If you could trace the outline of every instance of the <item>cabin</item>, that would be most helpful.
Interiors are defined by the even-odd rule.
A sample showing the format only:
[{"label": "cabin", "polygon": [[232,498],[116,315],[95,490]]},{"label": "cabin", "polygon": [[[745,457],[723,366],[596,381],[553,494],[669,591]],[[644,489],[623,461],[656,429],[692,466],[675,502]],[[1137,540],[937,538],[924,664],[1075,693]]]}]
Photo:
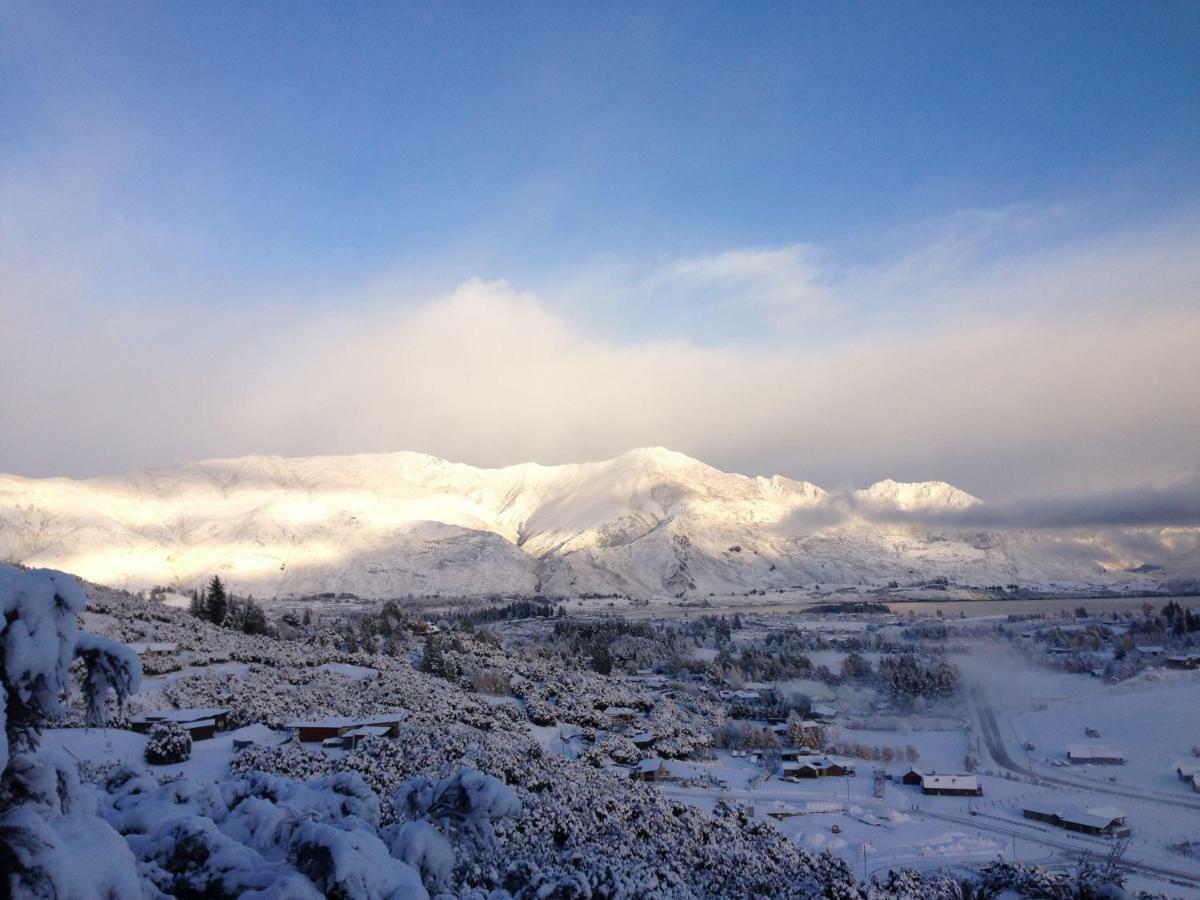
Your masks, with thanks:
[{"label": "cabin", "polygon": [[322,742],[332,738],[341,738],[345,733],[358,725],[358,720],[348,717],[330,716],[319,720],[295,721],[287,723],[285,727],[289,729],[298,739],[301,743]]},{"label": "cabin", "polygon": [[653,782],[666,780],[669,776],[669,771],[661,758],[651,758],[640,761],[631,768],[630,775],[631,780],[638,781]]},{"label": "cabin", "polygon": [[818,721],[827,722],[834,719],[837,714],[837,710],[831,706],[820,704],[812,706],[810,710],[811,716]]},{"label": "cabin", "polygon": [[1175,770],[1179,779],[1185,782],[1191,782],[1195,776],[1200,775],[1200,763],[1195,763],[1181,762],[1176,764]]},{"label": "cabin", "polygon": [[174,657],[178,650],[178,644],[174,642],[136,642],[128,645],[142,660],[149,661],[163,660]]},{"label": "cabin", "polygon": [[1094,745],[1072,745],[1067,748],[1067,759],[1071,764],[1080,765],[1084,764],[1121,765],[1125,764],[1126,758],[1122,751],[1109,747]]},{"label": "cabin", "polygon": [[140,733],[148,733],[153,725],[163,722],[171,722],[180,726],[189,733],[193,741],[209,739],[218,732],[226,730],[226,725],[229,712],[228,708],[184,708],[185,709],[151,711],[135,716],[131,721],[131,730]]},{"label": "cabin", "polygon": [[1023,809],[1023,817],[1047,823],[1067,830],[1099,837],[1128,837],[1131,833],[1125,822],[1125,813],[1113,807],[1096,807],[1080,810],[1068,807],[1058,807],[1045,804],[1027,804]]},{"label": "cabin", "polygon": [[364,738],[382,738],[388,736],[389,728],[383,725],[360,725],[340,735],[344,745],[351,750],[355,749]]},{"label": "cabin", "polygon": [[1166,664],[1167,668],[1176,669],[1193,669],[1200,668],[1200,654],[1187,654],[1185,655],[1171,655],[1166,658]]},{"label": "cabin", "polygon": [[824,757],[819,758],[809,758],[804,760],[786,764],[782,767],[784,777],[806,778],[839,777],[849,776],[855,773],[854,766],[848,763],[836,761]]},{"label": "cabin", "polygon": [[983,796],[983,791],[977,776],[965,774],[945,774],[929,773],[922,776],[921,785],[922,794],[929,795],[956,796]]},{"label": "cabin", "polygon": [[914,768],[911,768],[899,778],[902,784],[910,786],[920,786],[925,775],[922,772]]},{"label": "cabin", "polygon": [[637,734],[632,735],[629,739],[638,749],[643,750],[649,749],[657,739],[657,735],[653,732],[642,732]]},{"label": "cabin", "polygon": [[408,713],[403,712],[394,712],[375,715],[356,719],[355,726],[381,727],[385,730],[382,736],[393,738],[399,736],[400,728]]}]

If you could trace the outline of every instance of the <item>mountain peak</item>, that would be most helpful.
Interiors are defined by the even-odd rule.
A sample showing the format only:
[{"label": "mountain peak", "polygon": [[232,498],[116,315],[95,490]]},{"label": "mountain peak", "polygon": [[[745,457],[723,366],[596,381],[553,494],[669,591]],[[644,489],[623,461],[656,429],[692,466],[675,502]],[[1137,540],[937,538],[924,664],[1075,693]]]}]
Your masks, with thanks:
[{"label": "mountain peak", "polygon": [[680,452],[659,446],[646,446],[629,450],[616,457],[614,461],[624,461],[653,464],[661,467],[676,468],[683,468],[695,466],[708,466],[703,462]]},{"label": "mountain peak", "polygon": [[855,492],[858,499],[870,505],[892,507],[904,511],[941,509],[946,510],[966,509],[982,502],[977,498],[944,481],[898,482],[892,479],[886,479],[875,483],[866,489]]}]

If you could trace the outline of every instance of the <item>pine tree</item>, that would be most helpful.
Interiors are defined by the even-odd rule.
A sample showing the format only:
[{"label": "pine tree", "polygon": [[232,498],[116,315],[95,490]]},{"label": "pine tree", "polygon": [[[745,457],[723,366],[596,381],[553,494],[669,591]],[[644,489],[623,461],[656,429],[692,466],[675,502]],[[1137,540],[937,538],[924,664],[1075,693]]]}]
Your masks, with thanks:
[{"label": "pine tree", "polygon": [[252,597],[248,597],[243,607],[243,613],[241,623],[241,630],[247,634],[266,634],[268,630],[268,623],[263,609]]},{"label": "pine tree", "polygon": [[206,599],[200,590],[192,589],[189,607],[189,611],[192,616],[199,618],[207,618]]},{"label": "pine tree", "polygon": [[220,625],[224,622],[228,609],[228,598],[224,586],[218,576],[214,575],[207,589],[207,600],[206,609],[209,620],[215,624]]}]

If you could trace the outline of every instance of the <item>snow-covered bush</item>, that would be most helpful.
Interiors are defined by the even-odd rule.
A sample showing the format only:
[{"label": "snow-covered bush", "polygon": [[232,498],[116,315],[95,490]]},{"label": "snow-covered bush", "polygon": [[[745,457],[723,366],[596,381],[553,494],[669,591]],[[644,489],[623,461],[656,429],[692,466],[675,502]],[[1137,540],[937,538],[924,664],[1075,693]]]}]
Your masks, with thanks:
[{"label": "snow-covered bush", "polygon": [[82,659],[83,699],[90,719],[103,722],[111,693],[121,702],[138,687],[142,671],[136,654],[113,641],[77,630],[77,617],[87,599],[72,577],[48,570],[26,570],[0,565],[0,726],[0,868],[3,894],[15,896],[70,898],[137,896],[140,892],[132,854],[118,835],[94,814],[71,766],[37,752],[38,727],[63,712],[59,697],[67,692],[72,662]]},{"label": "snow-covered bush", "polygon": [[189,732],[174,722],[161,722],[153,725],[150,729],[144,752],[147,763],[158,765],[180,763],[190,758],[192,747],[192,740]]}]

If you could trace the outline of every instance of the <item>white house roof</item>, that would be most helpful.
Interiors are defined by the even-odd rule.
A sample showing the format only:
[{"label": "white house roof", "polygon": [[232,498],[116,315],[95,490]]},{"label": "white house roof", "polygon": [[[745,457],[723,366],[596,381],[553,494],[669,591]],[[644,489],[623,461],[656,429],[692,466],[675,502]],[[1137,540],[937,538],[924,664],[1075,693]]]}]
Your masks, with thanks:
[{"label": "white house roof", "polygon": [[1125,754],[1121,751],[1111,747],[1092,745],[1071,745],[1067,747],[1068,757],[1074,759],[1125,759]]},{"label": "white house roof", "polygon": [[605,714],[611,716],[632,716],[637,714],[637,710],[629,707],[609,706],[604,711]]},{"label": "white house roof", "polygon": [[1025,811],[1032,812],[1045,816],[1056,816],[1064,822],[1086,825],[1091,827],[1104,828],[1115,822],[1122,823],[1126,814],[1118,808],[1109,806],[1093,807],[1083,810],[1073,807],[1058,807],[1043,803],[1033,803],[1022,806]]},{"label": "white house roof", "polygon": [[285,727],[292,729],[311,728],[348,727],[354,726],[358,724],[359,720],[353,717],[343,716],[330,716],[315,720],[300,720],[287,723]]},{"label": "white house roof", "polygon": [[149,652],[157,652],[168,653],[175,652],[178,648],[178,644],[173,642],[136,642],[128,645],[131,650],[140,655]]},{"label": "white house roof", "polygon": [[386,735],[389,729],[384,726],[380,726],[362,725],[347,732],[345,736],[352,737],[362,737],[371,736],[380,737]]},{"label": "white house roof", "polygon": [[215,719],[227,715],[229,710],[225,708],[186,708],[174,710],[159,710],[147,712],[135,717],[133,721],[144,722],[158,722],[167,721],[179,724],[188,724],[210,719]]},{"label": "white house roof", "polygon": [[633,766],[633,772],[643,774],[657,771],[663,767],[664,763],[660,758],[648,758],[640,761]]},{"label": "white house roof", "polygon": [[397,712],[393,713],[381,714],[355,719],[355,722],[360,725],[393,725],[403,721],[407,716],[407,712]]},{"label": "white house roof", "polygon": [[931,773],[922,775],[922,788],[928,788],[977,791],[979,785],[977,776],[962,774],[937,774]]}]

